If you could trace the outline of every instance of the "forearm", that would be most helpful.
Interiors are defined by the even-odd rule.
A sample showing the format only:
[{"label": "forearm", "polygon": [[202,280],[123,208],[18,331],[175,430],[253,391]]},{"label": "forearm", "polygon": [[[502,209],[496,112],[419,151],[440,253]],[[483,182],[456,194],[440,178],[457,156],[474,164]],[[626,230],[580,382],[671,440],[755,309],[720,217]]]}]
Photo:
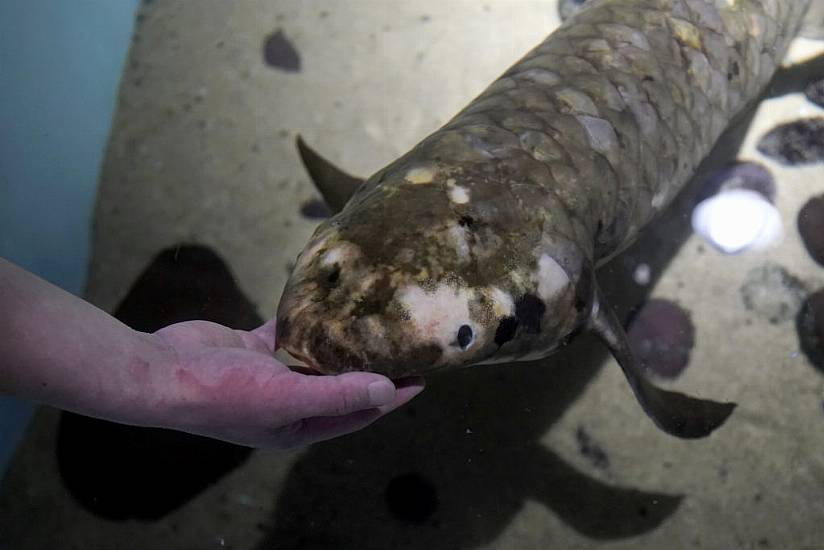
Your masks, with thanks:
[{"label": "forearm", "polygon": [[146,412],[157,408],[163,394],[158,387],[165,377],[156,371],[157,365],[164,365],[164,349],[149,335],[135,331],[101,310],[0,258],[0,393],[10,394],[81,413],[133,423],[152,423]]}]

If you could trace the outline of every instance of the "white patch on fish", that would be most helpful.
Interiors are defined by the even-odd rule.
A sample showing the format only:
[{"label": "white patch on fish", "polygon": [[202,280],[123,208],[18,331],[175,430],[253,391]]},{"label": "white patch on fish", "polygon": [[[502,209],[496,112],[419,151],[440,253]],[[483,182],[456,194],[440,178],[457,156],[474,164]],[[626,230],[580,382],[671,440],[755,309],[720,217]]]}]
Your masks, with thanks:
[{"label": "white patch on fish", "polygon": [[314,240],[309,242],[306,247],[301,253],[296,260],[295,266],[295,270],[306,266],[319,252],[327,243],[333,235],[333,232],[321,236],[317,236]]},{"label": "white patch on fish", "polygon": [[546,254],[542,254],[539,259],[538,266],[538,296],[546,303],[551,301],[571,283],[570,279],[567,273],[555,259]]},{"label": "white patch on fish", "polygon": [[459,260],[463,261],[467,261],[471,259],[470,254],[470,249],[467,237],[467,229],[458,224],[450,224],[447,231],[450,238],[451,243],[454,247]]},{"label": "white patch on fish", "polygon": [[515,311],[515,305],[512,296],[499,288],[494,286],[489,288],[486,294],[493,304],[493,312],[496,317],[508,317],[514,315]]},{"label": "white patch on fish", "polygon": [[464,187],[455,184],[453,179],[447,180],[447,191],[450,201],[456,204],[465,204],[469,202],[470,198],[469,191]]},{"label": "white patch on fish", "polygon": [[320,264],[325,267],[336,264],[340,265],[361,255],[359,247],[349,242],[343,242],[331,249],[324,254],[321,259]]},{"label": "white patch on fish", "polygon": [[416,285],[410,286],[400,289],[396,295],[398,301],[409,314],[416,331],[420,338],[434,342],[442,349],[445,359],[462,351],[457,345],[453,345],[456,341],[458,330],[463,325],[469,325],[477,337],[481,337],[483,328],[472,322],[469,310],[469,303],[472,296],[471,290],[464,288],[459,289],[442,283],[434,291],[429,292]]},{"label": "white patch on fish", "polygon": [[428,184],[433,182],[436,174],[436,169],[431,166],[421,166],[410,169],[406,174],[405,179],[409,182],[415,184]]},{"label": "white patch on fish", "polygon": [[668,193],[666,187],[653,196],[650,203],[653,209],[660,209],[666,202]]}]

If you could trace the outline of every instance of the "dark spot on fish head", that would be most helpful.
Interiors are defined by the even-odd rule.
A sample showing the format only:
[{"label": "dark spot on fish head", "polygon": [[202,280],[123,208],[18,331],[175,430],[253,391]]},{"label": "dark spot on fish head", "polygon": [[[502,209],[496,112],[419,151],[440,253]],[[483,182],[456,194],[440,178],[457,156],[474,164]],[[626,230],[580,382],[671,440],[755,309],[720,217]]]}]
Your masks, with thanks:
[{"label": "dark spot on fish head", "polygon": [[327,276],[327,282],[331,285],[335,285],[338,281],[340,277],[340,267],[335,263]]},{"label": "dark spot on fish head", "polygon": [[824,373],[824,287],[809,296],[802,307],[796,320],[796,324],[801,350],[814,367]]},{"label": "dark spot on fish head", "polygon": [[472,228],[475,222],[474,218],[468,215],[463,215],[459,218],[458,222],[460,226],[467,228]]},{"label": "dark spot on fish head", "polygon": [[700,202],[718,193],[736,189],[744,189],[756,192],[772,203],[774,203],[776,188],[774,178],[767,168],[755,162],[737,162],[713,172],[708,176],[702,186],[701,191],[696,198],[696,202]]},{"label": "dark spot on fish head", "polygon": [[802,208],[799,212],[797,222],[799,233],[806,248],[812,258],[820,265],[824,266],[824,195],[820,195],[810,199]]},{"label": "dark spot on fish head", "polygon": [[779,162],[789,165],[797,165],[815,163],[824,161],[824,117],[803,119],[780,125],[772,130],[762,137],[757,146],[759,152]]},{"label": "dark spot on fish head", "polygon": [[513,316],[509,316],[501,319],[496,330],[494,340],[495,344],[499,347],[512,340],[515,336],[519,323],[517,317]]},{"label": "dark spot on fish head", "polygon": [[303,216],[310,219],[324,219],[332,215],[331,211],[325,202],[319,199],[311,199],[303,203],[300,208],[300,211]]},{"label": "dark spot on fish head", "polygon": [[627,335],[632,352],[649,372],[666,379],[673,379],[678,377],[688,365],[690,353],[694,345],[695,330],[688,313],[676,303],[662,299],[652,299],[644,304],[631,322]]},{"label": "dark spot on fish head", "polygon": [[395,477],[387,485],[385,496],[387,505],[390,512],[394,517],[402,521],[419,524],[428,521],[435,513],[438,506],[437,492],[435,486],[419,474],[413,472]]},{"label": "dark spot on fish head", "polygon": [[263,56],[265,63],[269,66],[288,72],[299,72],[301,68],[300,56],[298,52],[291,42],[280,29],[266,37],[263,46]]},{"label": "dark spot on fish head", "polygon": [[515,316],[520,327],[526,332],[532,334],[537,334],[541,332],[541,323],[546,310],[546,305],[541,299],[532,294],[525,294],[515,302]]}]

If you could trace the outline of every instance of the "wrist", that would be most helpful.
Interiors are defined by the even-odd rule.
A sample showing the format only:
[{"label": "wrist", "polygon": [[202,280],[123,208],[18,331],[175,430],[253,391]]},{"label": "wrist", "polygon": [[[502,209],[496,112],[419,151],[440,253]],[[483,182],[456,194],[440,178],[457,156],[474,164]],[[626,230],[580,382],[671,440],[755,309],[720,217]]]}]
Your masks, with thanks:
[{"label": "wrist", "polygon": [[134,346],[129,355],[118,384],[119,388],[113,388],[111,395],[117,396],[116,401],[109,404],[112,409],[111,420],[148,427],[163,427],[167,409],[173,406],[175,366],[178,362],[176,350],[157,335],[134,331]]}]

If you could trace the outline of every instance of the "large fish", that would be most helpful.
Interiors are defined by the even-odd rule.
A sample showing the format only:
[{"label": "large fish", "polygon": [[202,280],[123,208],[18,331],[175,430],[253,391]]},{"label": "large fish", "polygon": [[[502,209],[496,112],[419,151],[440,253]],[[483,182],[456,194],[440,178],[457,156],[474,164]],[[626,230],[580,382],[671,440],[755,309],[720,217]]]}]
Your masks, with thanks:
[{"label": "large fish", "polygon": [[[313,369],[327,373],[366,369],[395,377],[484,363],[509,363],[546,357],[581,330],[593,330],[614,354],[644,411],[666,432],[686,439],[706,436],[725,421],[736,405],[694,398],[652,386],[631,353],[623,329],[599,290],[594,270],[633,242],[640,230],[672,201],[732,119],[762,92],[801,27],[809,0],[593,0],[505,73],[454,118],[407,153],[363,182],[321,164],[313,176],[336,215],[320,225],[299,257],[278,308],[278,343]],[[314,154],[303,146],[304,157]]]}]

